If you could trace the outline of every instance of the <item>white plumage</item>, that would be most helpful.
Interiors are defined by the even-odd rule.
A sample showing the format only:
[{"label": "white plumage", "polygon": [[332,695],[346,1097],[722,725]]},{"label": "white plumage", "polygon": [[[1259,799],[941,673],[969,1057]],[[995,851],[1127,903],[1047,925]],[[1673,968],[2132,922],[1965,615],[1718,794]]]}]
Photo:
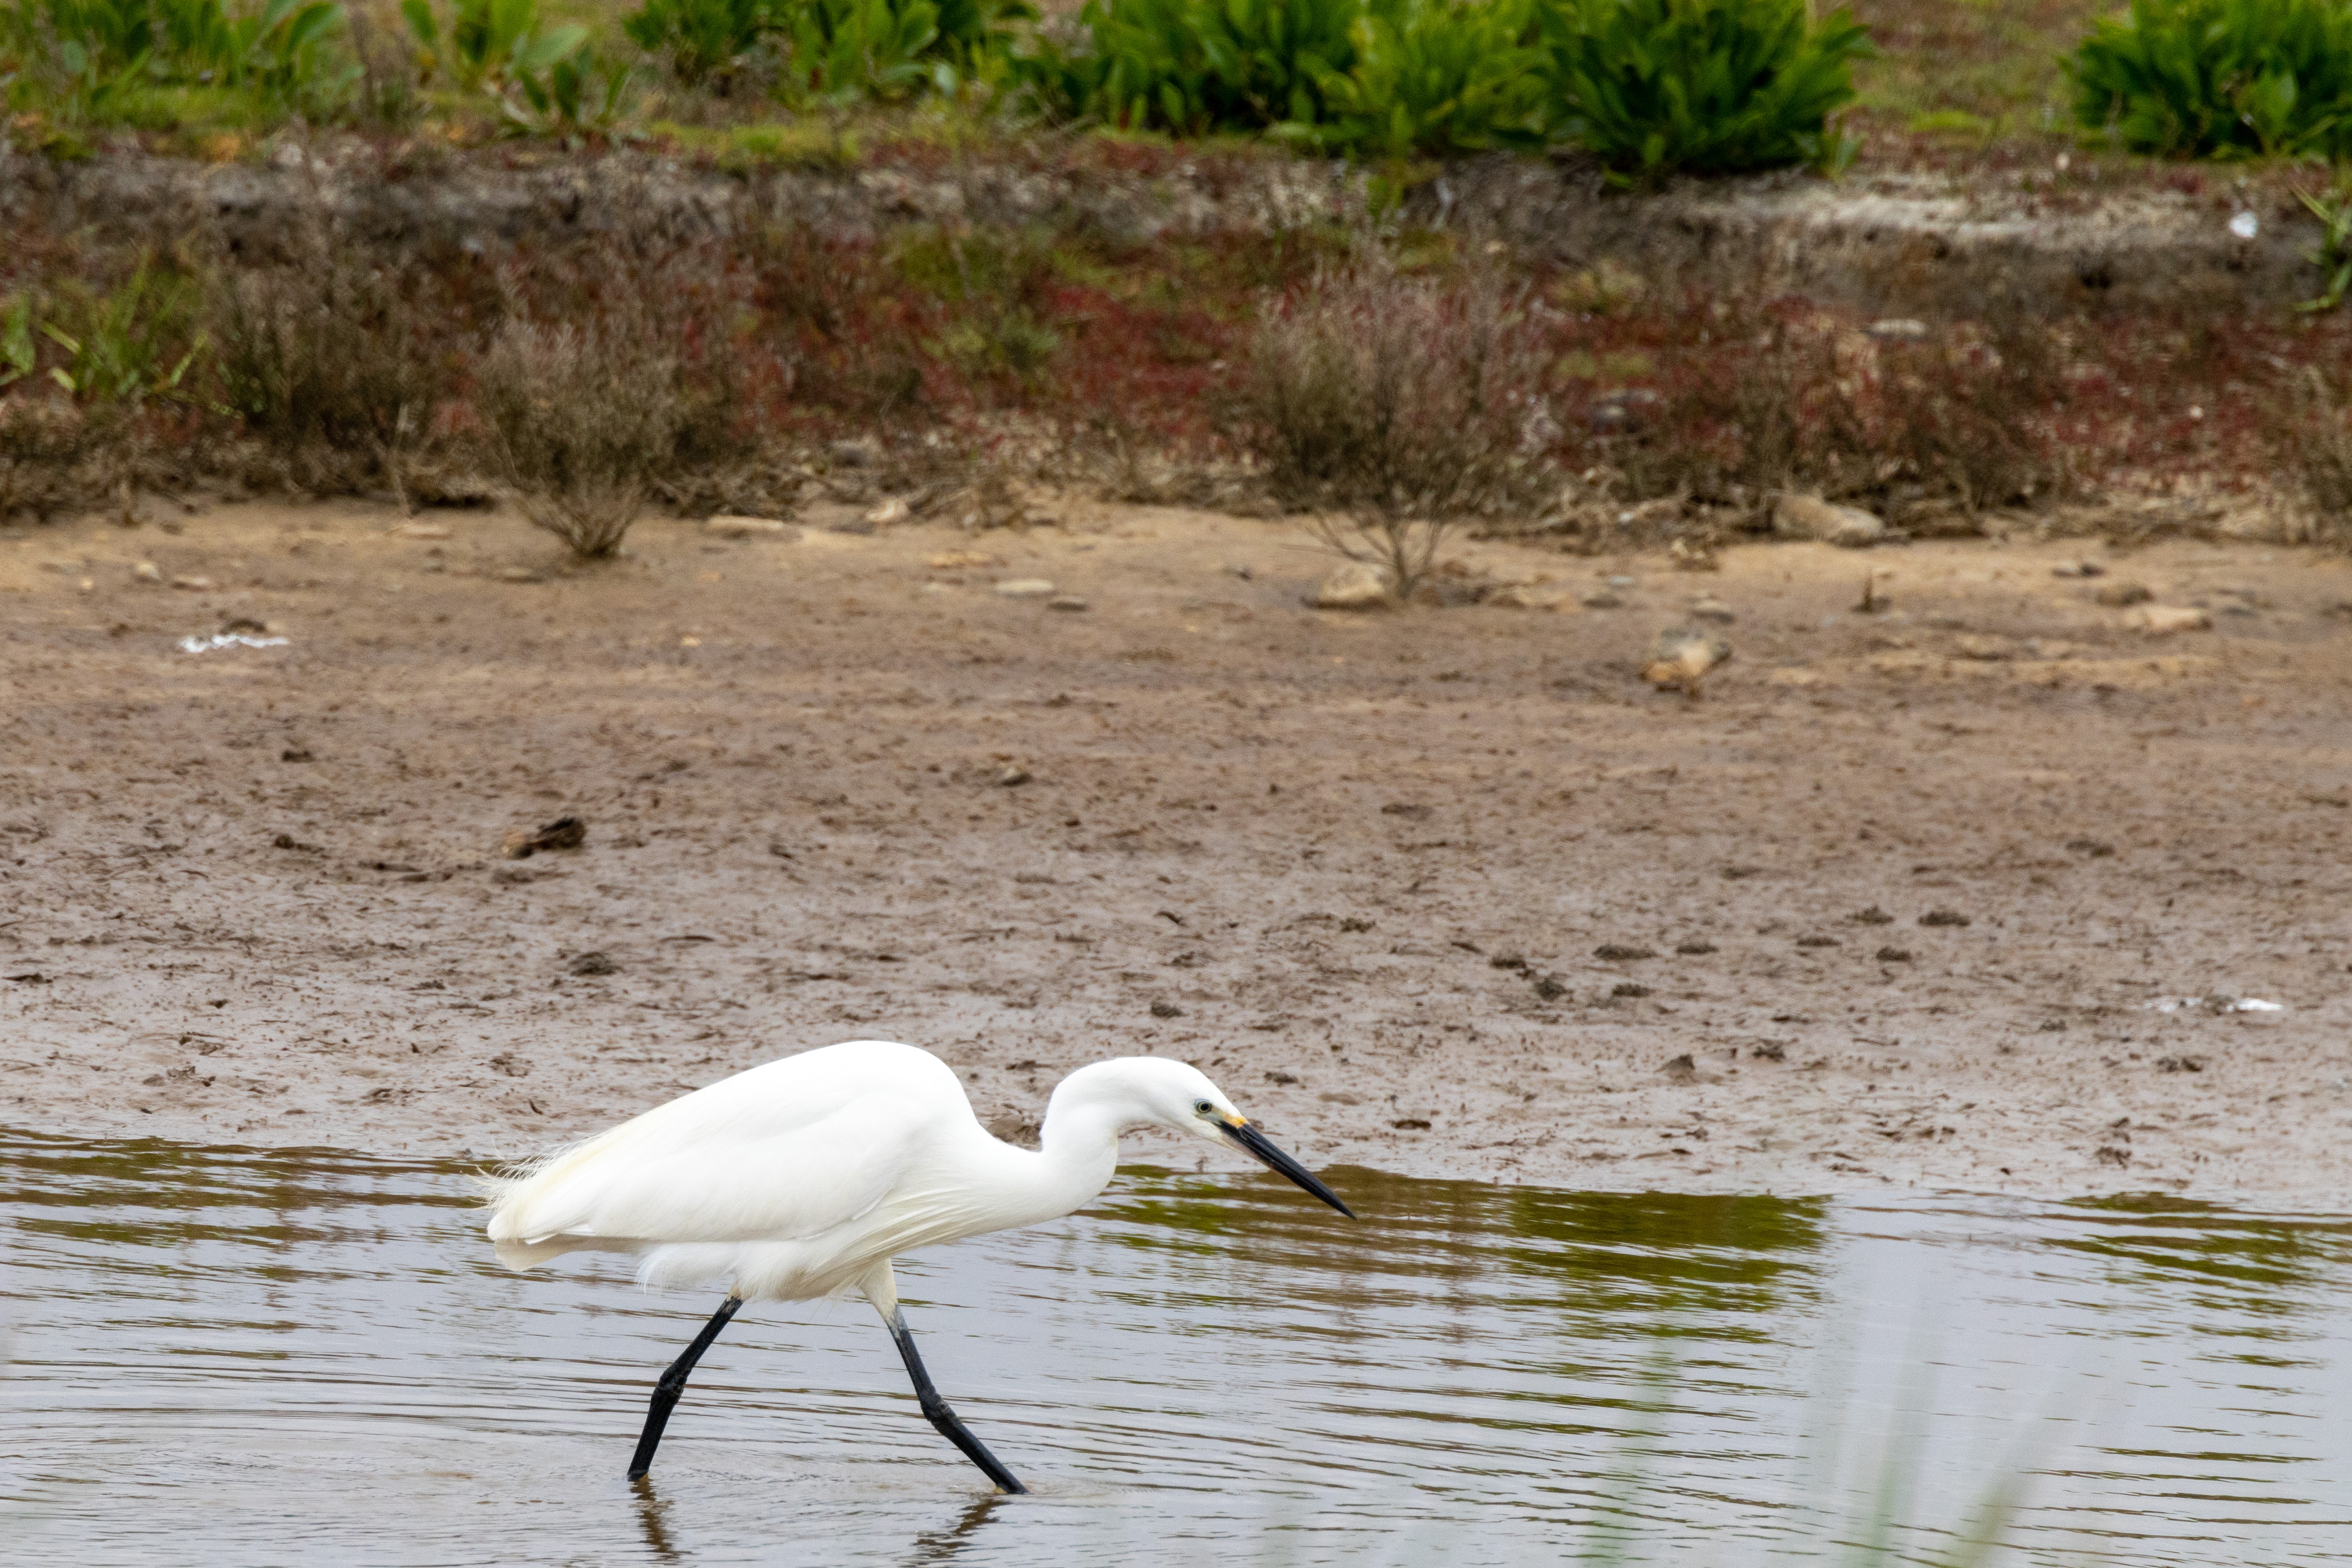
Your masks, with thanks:
[{"label": "white plumage", "polygon": [[1338,1209],[1349,1211],[1318,1181],[1261,1136],[1198,1068],[1163,1058],[1129,1057],[1076,1069],[1055,1089],[1035,1152],[1003,1143],[980,1126],[954,1071],[927,1051],[894,1042],[858,1041],[781,1058],[688,1094],[493,1182],[488,1233],[502,1261],[525,1268],[581,1247],[637,1253],[640,1279],[659,1286],[723,1280],[730,1293],[716,1318],[658,1386],[631,1475],[643,1475],[688,1372],[741,1302],[863,1292],[887,1321],[932,1422],[1007,1490],[1021,1489],[930,1389],[898,1308],[890,1259],[902,1251],[1063,1216],[1094,1199],[1115,1174],[1121,1132],[1153,1124],[1241,1147]]}]

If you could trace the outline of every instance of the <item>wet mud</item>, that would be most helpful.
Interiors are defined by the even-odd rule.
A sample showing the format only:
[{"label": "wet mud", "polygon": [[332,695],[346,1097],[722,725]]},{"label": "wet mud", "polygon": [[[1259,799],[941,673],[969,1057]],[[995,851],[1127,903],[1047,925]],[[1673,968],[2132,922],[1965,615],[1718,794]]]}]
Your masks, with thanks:
[{"label": "wet mud", "polygon": [[[2074,1194],[2135,1190],[2338,1205],[2352,1188],[2352,567],[2274,547],[2176,542],[2128,552],[2077,542],[1739,548],[1713,574],[1487,542],[1462,548],[1482,571],[1570,590],[1559,611],[1480,605],[1343,615],[1301,603],[1328,563],[1277,523],[1070,502],[1057,528],[968,535],[940,525],[719,539],[687,522],[642,523],[623,563],[577,571],[511,516],[244,505],[127,531],[99,521],[0,534],[0,1121],[50,1131],[506,1156],[572,1136],[777,1054],[855,1037],[908,1039],[955,1063],[992,1126],[1026,1136],[1059,1072],[1105,1055],[1150,1051],[1196,1060],[1310,1162],[1596,1188],[1821,1192],[1909,1184]],[[1653,639],[1704,597],[1734,656],[1688,698],[1637,678]],[[2211,624],[2154,636],[2129,584]],[[509,853],[565,816],[585,825],[581,846]]]}]

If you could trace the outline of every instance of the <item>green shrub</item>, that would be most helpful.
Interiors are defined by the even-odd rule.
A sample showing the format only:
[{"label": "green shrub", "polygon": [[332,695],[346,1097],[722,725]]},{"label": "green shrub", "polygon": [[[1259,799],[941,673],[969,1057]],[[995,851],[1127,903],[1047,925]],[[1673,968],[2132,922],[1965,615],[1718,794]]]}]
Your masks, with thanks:
[{"label": "green shrub", "polygon": [[642,8],[622,19],[624,35],[648,53],[667,58],[677,79],[691,87],[716,79],[723,81],[741,58],[751,51],[772,26],[771,0],[647,0]]},{"label": "green shrub", "polygon": [[2352,6],[2342,0],[2135,0],[2126,16],[2100,20],[2063,65],[2074,82],[2075,115],[2085,127],[2105,127],[2129,150],[2147,153],[2203,157],[2352,154]]},{"label": "green shrub", "polygon": [[1328,119],[1324,84],[1353,69],[1357,57],[1355,27],[1365,13],[1360,0],[1090,0],[1080,17],[1092,40],[1088,48],[1064,51],[1048,39],[1025,67],[1043,100],[1068,114],[1095,114],[1115,124],[1196,135],[1223,131],[1263,131],[1284,125],[1312,128]]},{"label": "green shrub", "polygon": [[1828,117],[1853,99],[1851,64],[1872,52],[1866,31],[1841,9],[1815,22],[1805,0],[1558,0],[1541,13],[1557,131],[1596,154],[1620,178],[1654,179],[1669,173],[1723,174],[1837,160],[1842,145],[1828,129]]},{"label": "green shrub", "polygon": [[341,112],[359,69],[339,40],[347,29],[343,8],[326,0],[265,0],[254,9],[232,15],[219,0],[17,0],[0,10],[0,41],[37,77],[46,77],[52,101],[71,120],[104,121],[155,117],[158,99],[167,100],[160,117],[173,120],[167,89],[181,89],[226,109],[229,99],[245,95],[270,112],[325,119]]},{"label": "green shrub", "polygon": [[541,32],[535,0],[452,0],[444,22],[427,0],[401,0],[402,12],[423,51],[421,65],[427,79],[437,73],[463,90],[498,91],[520,77],[535,77],[578,54],[588,43],[588,28],[574,23]]},{"label": "green shrub", "polygon": [[1542,56],[1533,46],[1534,7],[1523,0],[1402,0],[1368,12],[1355,26],[1355,67],[1343,76],[1334,72],[1321,85],[1328,120],[1312,132],[1318,146],[1360,155],[1435,156],[1538,146],[1544,142]]}]

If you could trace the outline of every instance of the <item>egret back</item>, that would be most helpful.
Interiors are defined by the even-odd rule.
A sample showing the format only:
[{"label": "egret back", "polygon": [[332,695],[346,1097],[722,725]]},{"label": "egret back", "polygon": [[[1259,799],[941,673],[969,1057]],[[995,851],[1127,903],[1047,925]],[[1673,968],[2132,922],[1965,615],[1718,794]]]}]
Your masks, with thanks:
[{"label": "egret back", "polygon": [[852,1042],[781,1058],[679,1098],[595,1137],[558,1152],[499,1185],[488,1230],[495,1241],[535,1243],[555,1237],[624,1238],[650,1243],[800,1240],[857,1222],[891,1196],[928,1142],[980,1132],[955,1072],[927,1051],[889,1042]]}]

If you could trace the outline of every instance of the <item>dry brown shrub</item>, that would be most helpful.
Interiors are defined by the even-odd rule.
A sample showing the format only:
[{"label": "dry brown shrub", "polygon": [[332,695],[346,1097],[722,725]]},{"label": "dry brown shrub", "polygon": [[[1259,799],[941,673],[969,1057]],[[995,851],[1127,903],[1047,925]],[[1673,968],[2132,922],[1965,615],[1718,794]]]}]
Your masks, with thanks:
[{"label": "dry brown shrub", "polygon": [[1448,529],[1457,521],[1539,503],[1559,481],[1549,456],[1556,431],[1544,390],[1550,355],[1528,292],[1497,275],[1477,271],[1454,283],[1403,277],[1376,259],[1326,273],[1259,326],[1247,381],[1234,409],[1239,442],[1258,460],[1273,497],[1286,509],[1307,512],[1318,541],[1342,556],[1378,566],[1398,596],[1409,595],[1433,564]]},{"label": "dry brown shrub", "polygon": [[486,457],[499,479],[512,489],[530,521],[562,538],[580,558],[607,557],[618,548],[654,484],[677,467],[679,437],[688,426],[688,400],[680,395],[680,360],[646,311],[623,309],[578,323],[544,324],[518,317],[499,329],[477,363],[475,405]]},{"label": "dry brown shrub", "polygon": [[84,408],[65,398],[36,390],[0,397],[0,521],[25,510],[42,521],[109,487],[110,470],[119,466],[100,461],[100,454],[119,436],[118,424],[101,411]]},{"label": "dry brown shrub", "polygon": [[2352,413],[2341,394],[2316,367],[2309,369],[2294,392],[2278,444],[2284,447],[2311,517],[2313,542],[2342,548],[2352,547]]}]

